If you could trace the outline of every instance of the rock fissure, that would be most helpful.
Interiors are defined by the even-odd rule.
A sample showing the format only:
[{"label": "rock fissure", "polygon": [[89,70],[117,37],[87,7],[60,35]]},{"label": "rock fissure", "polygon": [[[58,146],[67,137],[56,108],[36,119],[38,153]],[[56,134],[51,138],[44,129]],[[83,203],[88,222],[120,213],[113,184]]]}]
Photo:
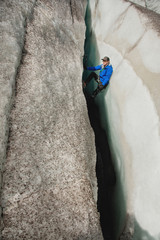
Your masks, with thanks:
[{"label": "rock fissure", "polygon": [[[92,82],[84,91],[84,96],[85,94],[88,110],[88,114],[90,121],[92,127],[95,135],[96,157],[96,172],[98,188],[97,207],[98,211],[100,214],[100,221],[104,239],[109,239],[107,240],[113,239],[113,233],[114,229],[113,222],[113,208],[112,204],[114,191],[116,183],[116,176],[111,155],[108,141],[108,137],[101,123],[99,106],[97,102],[98,95],[93,102],[90,98],[91,93],[93,90]],[[97,60],[99,56],[93,55],[93,48],[95,53],[97,51],[96,47],[96,40],[94,43],[94,29],[90,29],[91,25],[90,10],[88,5],[86,13],[86,37],[84,49],[85,49],[84,57],[84,61],[85,65],[89,66],[94,64]],[[83,74],[83,79],[85,79],[87,74],[85,71]],[[90,30],[91,30],[92,34],[89,34]],[[92,56],[92,60],[90,60],[90,56]],[[98,4],[98,1],[94,4]]]},{"label": "rock fissure", "polygon": [[102,126],[101,127],[101,122],[99,116],[100,116],[98,107],[94,102],[90,103],[90,100],[86,97],[88,107],[88,111],[90,122],[95,134],[95,141],[97,157],[96,158],[97,163],[96,164],[96,172],[98,187],[98,191],[97,208],[100,214],[100,221],[104,239],[113,239],[113,211],[112,207],[113,195],[116,182],[116,177],[114,168],[111,156],[110,149],[108,142],[108,138]]},{"label": "rock fissure", "polygon": [[72,20],[72,23],[74,23],[74,14],[73,13],[74,9],[73,8],[74,0],[70,0],[70,7]]}]

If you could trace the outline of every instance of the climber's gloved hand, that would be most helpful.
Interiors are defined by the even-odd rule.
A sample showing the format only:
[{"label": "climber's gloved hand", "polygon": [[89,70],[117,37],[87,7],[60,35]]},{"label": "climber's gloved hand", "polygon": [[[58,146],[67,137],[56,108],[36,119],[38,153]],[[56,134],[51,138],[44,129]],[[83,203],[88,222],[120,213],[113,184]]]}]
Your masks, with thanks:
[{"label": "climber's gloved hand", "polygon": [[98,78],[97,77],[96,81],[99,85],[101,83],[99,75]]},{"label": "climber's gloved hand", "polygon": [[87,67],[85,63],[83,63],[83,67],[86,71],[87,69]]}]

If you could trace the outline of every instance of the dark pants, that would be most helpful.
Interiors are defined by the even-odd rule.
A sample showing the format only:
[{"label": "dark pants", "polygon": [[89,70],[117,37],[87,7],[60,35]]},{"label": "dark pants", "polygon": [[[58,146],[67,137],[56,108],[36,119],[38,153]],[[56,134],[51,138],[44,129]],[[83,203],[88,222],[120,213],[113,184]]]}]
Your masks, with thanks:
[{"label": "dark pants", "polygon": [[94,79],[98,84],[98,86],[94,91],[91,96],[93,98],[95,98],[97,94],[105,88],[108,84],[104,86],[102,84],[100,80],[99,81],[99,77],[95,72],[91,72],[91,74],[87,77],[86,82],[85,80],[86,85],[90,82],[93,77]]}]

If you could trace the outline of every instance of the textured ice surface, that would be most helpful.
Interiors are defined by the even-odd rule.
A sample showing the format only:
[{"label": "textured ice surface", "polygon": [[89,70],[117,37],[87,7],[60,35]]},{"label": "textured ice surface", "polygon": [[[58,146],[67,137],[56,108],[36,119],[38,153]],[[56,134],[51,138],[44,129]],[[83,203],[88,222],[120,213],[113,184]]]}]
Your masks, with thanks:
[{"label": "textured ice surface", "polygon": [[157,13],[160,14],[160,1],[158,0],[129,0],[129,1],[137,4],[144,7]]}]

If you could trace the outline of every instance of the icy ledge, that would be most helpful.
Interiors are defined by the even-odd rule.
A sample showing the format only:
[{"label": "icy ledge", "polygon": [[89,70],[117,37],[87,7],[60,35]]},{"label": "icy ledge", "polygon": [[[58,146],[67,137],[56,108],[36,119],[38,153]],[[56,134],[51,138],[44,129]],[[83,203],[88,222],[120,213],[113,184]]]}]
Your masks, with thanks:
[{"label": "icy ledge", "polygon": [[[160,239],[160,172],[160,137],[159,133],[160,105],[160,98],[159,94],[160,84],[160,60],[159,56],[160,50],[160,37],[159,33],[160,21],[159,15],[129,2],[121,0],[102,0],[93,0],[89,2],[89,11],[91,11],[91,22],[88,26],[88,31],[89,41],[86,45],[89,49],[89,60],[90,64],[97,64],[103,56],[108,55],[114,68],[114,72],[108,89],[97,97],[97,102],[101,108],[102,123],[110,138],[110,143],[117,174],[117,185],[114,199],[115,239],[133,239]],[[108,128],[105,120],[108,119]],[[92,55],[96,52],[96,58]]]}]

